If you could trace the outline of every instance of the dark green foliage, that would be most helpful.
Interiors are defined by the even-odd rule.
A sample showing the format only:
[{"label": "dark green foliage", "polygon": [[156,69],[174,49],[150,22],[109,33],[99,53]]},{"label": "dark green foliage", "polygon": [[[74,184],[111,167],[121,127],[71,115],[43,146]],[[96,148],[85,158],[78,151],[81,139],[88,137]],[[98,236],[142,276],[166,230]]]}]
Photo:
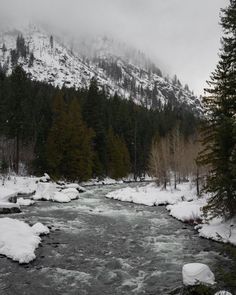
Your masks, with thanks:
[{"label": "dark green foliage", "polygon": [[31,109],[31,100],[29,96],[28,90],[28,86],[29,82],[24,71],[18,66],[14,70],[11,77],[8,82],[7,88],[9,91],[9,95],[2,101],[3,105],[2,105],[4,112],[2,115],[3,121],[2,127],[7,137],[15,139],[16,146],[15,167],[17,174],[18,172],[19,164],[20,142],[25,142],[32,137],[32,133],[30,117]]},{"label": "dark green foliage", "polygon": [[111,178],[118,179],[126,176],[127,174],[130,170],[130,159],[128,150],[125,143],[123,139],[122,139],[118,136],[114,134],[113,130],[110,128],[108,132],[107,141],[108,163],[108,174]]},{"label": "dark green foliage", "polygon": [[[0,136],[14,140],[18,139],[18,158],[15,162],[23,162],[31,173],[40,174],[47,171],[56,177],[62,177],[73,180],[85,180],[92,176],[102,177],[108,175],[115,178],[120,178],[132,172],[136,176],[142,176],[147,170],[148,157],[153,136],[157,133],[163,136],[167,133],[179,122],[183,134],[187,137],[192,134],[197,124],[197,120],[191,112],[183,106],[174,106],[169,104],[160,110],[148,110],[144,107],[135,105],[132,101],[123,100],[116,95],[109,98],[103,89],[99,89],[96,80],[92,80],[90,88],[77,90],[64,88],[60,90],[46,84],[29,80],[21,68],[16,67],[11,77],[6,77],[3,72],[0,76]],[[32,147],[33,159],[24,154],[25,145]]]},{"label": "dark green foliage", "polygon": [[96,162],[93,172],[94,176],[105,175],[108,173],[106,167],[107,163],[106,140],[105,115],[105,100],[103,95],[98,89],[97,82],[94,78],[91,82],[86,99],[83,106],[83,116],[89,128],[93,129],[95,133],[94,142],[94,148],[96,151]]},{"label": "dark green foliage", "polygon": [[220,55],[220,60],[215,71],[212,75],[209,83],[209,89],[207,89],[209,96],[204,98],[204,102],[208,119],[203,131],[203,141],[204,149],[200,156],[200,163],[209,166],[210,170],[205,191],[212,194],[209,204],[205,208],[206,212],[210,212],[212,217],[217,216],[222,216],[227,219],[236,215],[236,124],[236,1],[232,1],[227,9],[223,10],[223,15],[221,19],[223,28],[226,36],[222,39],[222,49]]}]

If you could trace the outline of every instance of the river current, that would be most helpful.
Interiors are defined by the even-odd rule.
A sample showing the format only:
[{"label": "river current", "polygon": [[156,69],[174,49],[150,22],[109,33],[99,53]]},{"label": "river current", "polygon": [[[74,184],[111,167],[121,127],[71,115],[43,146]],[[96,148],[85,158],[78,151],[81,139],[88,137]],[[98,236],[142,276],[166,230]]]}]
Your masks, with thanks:
[{"label": "river current", "polygon": [[0,295],[52,295],[57,294],[80,295],[149,294],[169,294],[182,286],[182,267],[185,263],[198,262],[208,264],[217,277],[219,266],[227,268],[231,260],[222,254],[224,245],[200,238],[192,226],[184,224],[169,216],[164,206],[158,207],[150,207],[116,201],[105,198],[106,193],[125,186],[125,185],[90,187],[87,192],[80,195],[80,199],[64,204],[48,202],[37,202],[34,206],[24,208],[22,214],[16,214],[9,216],[33,224],[39,221],[50,227],[50,235],[42,238],[42,244],[36,251],[37,259],[26,265],[20,265],[3,256],[0,256]]}]

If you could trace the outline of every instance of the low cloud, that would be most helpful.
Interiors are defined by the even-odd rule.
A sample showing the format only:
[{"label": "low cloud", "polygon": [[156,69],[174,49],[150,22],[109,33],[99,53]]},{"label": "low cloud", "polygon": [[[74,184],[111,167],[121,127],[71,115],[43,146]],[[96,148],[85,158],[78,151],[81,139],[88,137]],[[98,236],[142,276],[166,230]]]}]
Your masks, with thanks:
[{"label": "low cloud", "polygon": [[167,73],[171,75],[177,74],[184,83],[188,83],[198,94],[202,94],[205,81],[209,76],[210,72],[214,70],[218,58],[217,54],[220,46],[221,29],[219,25],[219,18],[220,8],[228,6],[227,0],[104,0],[0,0],[0,26],[26,24],[30,21],[44,23],[58,30],[64,31],[76,36],[80,34],[107,34],[126,42],[145,52],[151,58]]}]

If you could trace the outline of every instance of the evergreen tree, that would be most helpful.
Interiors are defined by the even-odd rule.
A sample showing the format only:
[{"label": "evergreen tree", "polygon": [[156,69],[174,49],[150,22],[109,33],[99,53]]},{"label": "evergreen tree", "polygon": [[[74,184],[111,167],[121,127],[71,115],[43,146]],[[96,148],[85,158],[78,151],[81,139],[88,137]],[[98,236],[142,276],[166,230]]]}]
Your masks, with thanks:
[{"label": "evergreen tree", "polygon": [[83,117],[88,127],[93,129],[95,133],[94,141],[95,157],[94,169],[93,170],[94,176],[101,176],[106,174],[107,158],[106,144],[105,115],[105,101],[103,97],[98,88],[96,79],[92,79],[90,86],[83,108]]},{"label": "evergreen tree", "polygon": [[9,82],[7,84],[7,94],[4,100],[4,114],[3,112],[4,124],[3,129],[8,138],[15,139],[15,147],[16,145],[15,154],[15,162],[14,164],[16,173],[20,172],[19,171],[20,151],[20,145],[28,140],[32,136],[31,119],[31,109],[32,111],[31,103],[32,103],[29,93],[30,85],[25,72],[19,65],[13,71],[12,75]]},{"label": "evergreen tree", "polygon": [[199,162],[210,167],[210,173],[207,179],[205,191],[211,194],[211,198],[205,209],[210,213],[212,217],[217,216],[222,216],[227,219],[236,215],[236,135],[236,72],[236,0],[231,0],[229,6],[223,10],[223,14],[221,18],[221,22],[225,35],[222,40],[222,49],[220,55],[220,60],[208,83],[210,88],[206,90],[209,94],[204,100],[205,107],[206,111],[207,121],[206,125],[203,131],[203,142],[204,148],[200,155]]},{"label": "evergreen tree", "polygon": [[93,134],[92,130],[87,128],[82,119],[79,103],[74,99],[67,105],[64,100],[62,92],[59,92],[54,99],[53,108],[54,118],[52,126],[50,130],[47,142],[47,159],[50,172],[55,178],[63,177],[69,180],[78,180],[82,181],[91,178],[92,174],[93,157],[92,144],[92,140]]},{"label": "evergreen tree", "polygon": [[47,141],[46,154],[49,171],[54,176],[57,178],[61,176],[63,168],[64,162],[64,153],[68,144],[67,139],[67,133],[66,135],[68,121],[67,114],[66,105],[64,101],[62,93],[58,91],[58,94],[54,97],[52,109],[53,113],[53,123],[49,133]]},{"label": "evergreen tree", "polygon": [[110,128],[108,132],[107,142],[108,152],[108,175],[114,179],[118,179],[124,177],[129,173],[130,167],[130,162],[129,153],[125,143],[119,136],[115,135],[112,129]]},{"label": "evergreen tree", "polygon": [[67,140],[67,144],[63,159],[64,160],[63,173],[68,179],[73,180],[85,181],[92,177],[93,159],[92,141],[94,132],[86,126],[82,119],[80,108],[78,101],[75,98],[70,104],[68,110]]}]

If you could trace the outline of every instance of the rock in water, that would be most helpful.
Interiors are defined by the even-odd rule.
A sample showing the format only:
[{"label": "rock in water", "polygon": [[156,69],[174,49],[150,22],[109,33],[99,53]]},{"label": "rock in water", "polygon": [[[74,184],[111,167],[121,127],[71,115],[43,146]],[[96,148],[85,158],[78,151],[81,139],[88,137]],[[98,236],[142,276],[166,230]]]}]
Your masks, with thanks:
[{"label": "rock in water", "polygon": [[187,286],[191,286],[199,284],[207,284],[211,285],[215,284],[215,279],[214,274],[213,274],[208,266],[204,264],[198,263],[190,263],[184,265],[182,271],[183,280],[183,284]]}]

